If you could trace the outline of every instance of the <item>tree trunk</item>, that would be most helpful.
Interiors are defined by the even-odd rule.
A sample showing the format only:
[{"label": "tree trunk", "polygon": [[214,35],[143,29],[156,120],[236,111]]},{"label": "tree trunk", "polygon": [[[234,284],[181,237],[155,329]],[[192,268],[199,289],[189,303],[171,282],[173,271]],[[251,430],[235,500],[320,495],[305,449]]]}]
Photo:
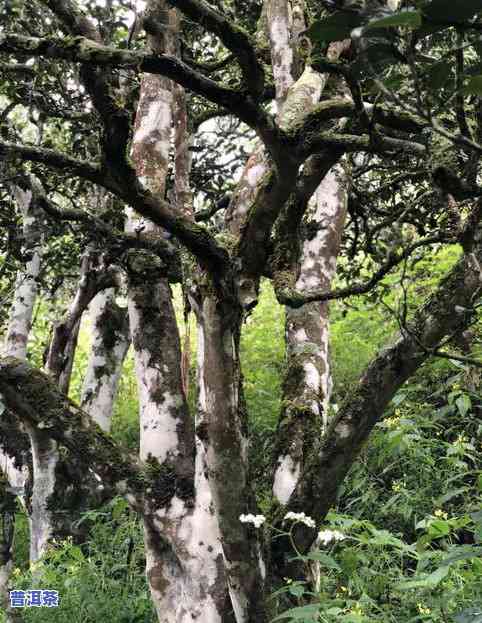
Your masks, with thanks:
[{"label": "tree trunk", "polygon": [[112,288],[98,293],[89,306],[92,328],[91,332],[92,336],[91,348],[82,390],[81,403],[82,408],[89,413],[94,421],[106,432],[110,431],[113,407],[124,360],[130,344],[127,310],[118,306],[115,300],[116,290]]},{"label": "tree trunk", "polygon": [[[182,381],[180,342],[170,287],[166,277],[162,277],[155,258],[138,254],[130,265],[128,294],[130,324],[140,401],[141,461],[160,469],[161,481],[169,484],[144,518],[147,578],[160,623],[190,623],[194,620],[204,623],[229,621],[229,606],[226,600],[226,586],[217,521],[212,505],[211,494],[205,473],[203,447],[195,441],[193,423],[189,413]],[[136,119],[132,155],[138,174],[150,191],[163,199],[165,191],[171,141],[173,106],[172,84],[164,78],[145,74],[142,78],[140,98]],[[187,136],[178,129],[176,140],[176,197],[180,211],[190,212],[192,205],[188,188]],[[178,26],[175,11],[168,11],[164,2],[152,0],[148,7],[148,15],[164,22],[168,19],[173,34]],[[164,40],[150,35],[149,42],[154,51],[176,50],[176,42],[169,37]],[[149,231],[151,236],[164,236],[160,229],[149,224],[136,224],[131,216],[129,228],[141,226]],[[177,107],[177,120],[182,123],[181,110]],[[177,93],[178,105],[181,94]]]}]

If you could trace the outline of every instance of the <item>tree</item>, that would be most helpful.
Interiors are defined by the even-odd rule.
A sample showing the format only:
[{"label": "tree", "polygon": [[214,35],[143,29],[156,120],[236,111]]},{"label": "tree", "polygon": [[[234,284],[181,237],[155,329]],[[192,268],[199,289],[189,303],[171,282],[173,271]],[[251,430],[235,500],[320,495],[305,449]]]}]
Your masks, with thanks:
[{"label": "tree", "polygon": [[[273,0],[247,7],[234,1],[209,5],[202,0],[150,0],[127,34],[126,9],[123,2],[87,3],[84,13],[73,1],[45,0],[29,4],[11,3],[5,10],[6,33],[0,38],[6,123],[0,148],[5,164],[4,187],[19,168],[37,174],[45,187],[37,192],[39,206],[60,232],[69,223],[86,257],[70,311],[53,333],[44,374],[26,361],[24,352],[0,360],[0,391],[3,403],[2,446],[12,456],[12,423],[29,432],[33,454],[33,500],[40,499],[47,539],[60,530],[51,500],[65,500],[66,488],[59,469],[50,469],[47,488],[35,474],[35,439],[46,440],[45,458],[53,466],[59,448],[92,482],[100,478],[106,495],[123,494],[144,520],[148,582],[160,621],[268,621],[273,607],[266,597],[286,577],[297,578],[303,572],[292,558],[292,541],[255,530],[257,509],[250,469],[249,420],[245,405],[239,351],[243,321],[257,303],[260,279],[269,277],[286,312],[287,365],[273,463],[273,499],[268,526],[280,530],[288,512],[324,518],[356,456],[398,388],[431,356],[460,356],[443,350],[475,320],[481,292],[482,249],[478,171],[481,138],[480,77],[471,75],[479,58],[477,2],[455,9],[440,0],[398,7],[391,2],[358,10],[332,3]],[[369,292],[376,298],[388,272],[436,244],[460,245],[460,259],[418,310],[399,313],[400,335],[374,358],[335,415],[329,409],[330,387],[328,300]],[[57,385],[72,359],[76,324],[95,294],[107,302],[113,287],[125,287],[140,401],[141,445],[137,463],[106,434],[117,374],[127,346],[125,323],[117,314],[115,339],[98,335],[111,369],[94,377],[110,396],[107,407],[91,405],[88,382],[83,403],[90,417],[65,396],[69,383]],[[187,314],[193,310],[197,324],[197,404],[193,419],[187,398],[182,352],[170,286],[181,281]],[[317,536],[311,522],[299,523],[292,535],[298,552],[307,552]],[[253,132],[257,138],[237,185],[222,178],[235,170]],[[206,121],[219,130],[220,137],[195,143]],[[225,154],[212,152],[241,137],[231,163]],[[107,191],[94,207],[92,198],[98,186]],[[33,193],[31,177],[22,176],[23,187]],[[452,60],[448,72],[440,70],[446,55]],[[332,287],[339,252],[338,287]],[[127,230],[123,232],[123,205],[127,208]],[[34,125],[39,144],[28,139]],[[96,485],[87,485],[93,500]],[[443,106],[450,95],[454,107]]]}]

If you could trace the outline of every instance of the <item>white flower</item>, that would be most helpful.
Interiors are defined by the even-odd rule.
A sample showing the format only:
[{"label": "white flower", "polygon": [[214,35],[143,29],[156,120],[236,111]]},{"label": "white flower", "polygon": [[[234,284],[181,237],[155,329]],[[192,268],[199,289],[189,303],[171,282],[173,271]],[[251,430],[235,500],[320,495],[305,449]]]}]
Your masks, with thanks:
[{"label": "white flower", "polygon": [[285,515],[284,519],[302,523],[311,528],[315,528],[316,526],[315,521],[304,513],[299,513],[289,512]]},{"label": "white flower", "polygon": [[317,541],[322,544],[325,545],[333,541],[340,541],[346,539],[345,535],[340,532],[336,530],[333,531],[329,530],[323,530],[318,533]]},{"label": "white flower", "polygon": [[251,523],[253,524],[255,528],[259,528],[266,520],[266,519],[263,515],[244,514],[240,515],[239,520],[243,523]]}]

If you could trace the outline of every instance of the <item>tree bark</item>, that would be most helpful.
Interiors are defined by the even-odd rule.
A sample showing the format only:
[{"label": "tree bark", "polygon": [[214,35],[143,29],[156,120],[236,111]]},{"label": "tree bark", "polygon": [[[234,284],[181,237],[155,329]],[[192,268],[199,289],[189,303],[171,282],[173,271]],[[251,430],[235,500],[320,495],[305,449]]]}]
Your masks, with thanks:
[{"label": "tree bark", "polygon": [[109,432],[111,427],[112,413],[123,363],[130,344],[127,309],[120,307],[115,300],[116,290],[112,288],[98,293],[91,303],[89,308],[92,327],[91,333],[92,340],[85,378],[83,384],[81,400],[81,406],[104,431]]},{"label": "tree bark", "polygon": [[[130,325],[139,391],[141,438],[140,457],[143,462],[157,464],[161,471],[179,483],[170,500],[165,501],[165,508],[155,507],[144,519],[146,555],[146,573],[159,621],[163,623],[212,622],[216,623],[229,620],[229,605],[226,600],[226,586],[217,520],[212,506],[211,493],[205,474],[203,447],[195,440],[193,422],[189,413],[182,380],[180,340],[169,283],[149,257],[142,262],[138,254],[130,267],[128,295]],[[173,86],[166,78],[143,74],[136,120],[132,154],[138,174],[152,193],[163,198],[165,193],[173,120]],[[176,91],[176,190],[177,209],[192,218],[192,204],[188,184],[189,163],[188,142],[184,118],[180,109],[182,93]],[[170,24],[172,33],[177,30],[177,15],[163,2],[152,0],[148,6],[148,17]],[[170,50],[177,52],[177,42],[169,36],[162,38],[151,35],[148,42],[154,51]],[[163,236],[162,230],[150,224],[142,224],[154,236]],[[130,227],[138,227],[131,218]]]}]

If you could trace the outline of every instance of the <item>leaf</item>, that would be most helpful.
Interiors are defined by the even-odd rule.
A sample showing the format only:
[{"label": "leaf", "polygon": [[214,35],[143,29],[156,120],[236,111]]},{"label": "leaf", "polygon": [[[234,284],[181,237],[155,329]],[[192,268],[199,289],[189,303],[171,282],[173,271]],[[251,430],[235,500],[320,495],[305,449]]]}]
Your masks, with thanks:
[{"label": "leaf", "polygon": [[399,590],[408,590],[416,588],[433,588],[437,586],[448,574],[450,570],[449,566],[444,566],[437,569],[426,577],[419,579],[414,579],[407,581],[398,583],[395,587]]},{"label": "leaf", "polygon": [[[445,61],[434,63],[430,68],[428,74],[428,81],[429,87],[433,90],[438,90],[442,88],[447,82],[451,77],[451,72],[447,65]],[[452,408],[446,405],[446,406],[439,410],[440,411],[445,408],[449,410]]]},{"label": "leaf", "polygon": [[127,502],[122,498],[118,498],[114,501],[116,502],[113,504],[112,512],[112,516],[114,520],[119,520],[124,513],[128,506]]},{"label": "leaf", "polygon": [[429,536],[434,539],[436,538],[440,538],[449,534],[450,534],[450,526],[449,522],[441,519],[437,519],[430,522],[427,531]]},{"label": "leaf", "polygon": [[305,587],[299,584],[294,584],[289,586],[288,591],[290,594],[296,597],[302,597],[305,592]]},{"label": "leaf", "polygon": [[342,609],[338,607],[331,607],[324,611],[324,614],[335,616],[339,615],[343,613],[343,609]]},{"label": "leaf", "polygon": [[362,21],[360,16],[350,13],[343,13],[335,13],[325,19],[316,21],[309,28],[306,33],[312,41],[326,41],[324,42],[338,41],[349,38],[352,30],[360,26]]},{"label": "leaf", "polygon": [[5,405],[1,399],[0,400],[0,415],[2,415],[5,410]]},{"label": "leaf", "polygon": [[279,615],[271,620],[274,622],[283,619],[288,619],[300,621],[304,619],[308,621],[315,621],[320,611],[320,604],[309,604],[304,606],[292,608]]},{"label": "leaf", "polygon": [[78,561],[83,562],[85,559],[82,551],[80,547],[76,546],[72,546],[69,552],[71,557]]},{"label": "leaf", "polygon": [[364,30],[385,28],[400,27],[417,28],[421,26],[422,18],[420,11],[416,10],[404,10],[379,19],[371,20],[367,26],[365,26]]},{"label": "leaf", "polygon": [[468,82],[461,91],[466,94],[482,95],[482,75],[477,75],[470,78]]},{"label": "leaf", "polygon": [[468,489],[466,486],[461,488],[455,489],[449,491],[445,494],[434,500],[434,505],[438,507],[442,506],[448,501],[466,492]]},{"label": "leaf", "polygon": [[313,551],[306,555],[304,558],[309,560],[313,560],[322,563],[323,567],[339,571],[341,571],[341,568],[337,562],[330,556],[322,552],[318,551]]},{"label": "leaf", "polygon": [[451,565],[454,562],[461,560],[466,560],[479,557],[482,557],[482,546],[469,546],[458,547],[456,552],[448,556],[441,562],[441,566]]},{"label": "leaf", "polygon": [[423,13],[425,17],[437,23],[443,22],[460,23],[471,18],[478,13],[482,11],[482,0],[464,0],[460,2],[452,0],[433,0],[423,8]]},{"label": "leaf", "polygon": [[382,530],[372,529],[370,538],[369,543],[373,545],[378,545],[382,546],[389,545],[396,547],[402,550],[405,550],[407,546],[404,542],[399,539],[386,530]]},{"label": "leaf", "polygon": [[402,392],[397,392],[391,401],[391,404],[395,406],[395,407],[399,405],[404,401],[406,400],[407,396],[407,394]]},{"label": "leaf", "polygon": [[466,394],[462,394],[456,399],[455,403],[461,416],[464,417],[470,409],[471,409],[472,405],[470,397]]}]

